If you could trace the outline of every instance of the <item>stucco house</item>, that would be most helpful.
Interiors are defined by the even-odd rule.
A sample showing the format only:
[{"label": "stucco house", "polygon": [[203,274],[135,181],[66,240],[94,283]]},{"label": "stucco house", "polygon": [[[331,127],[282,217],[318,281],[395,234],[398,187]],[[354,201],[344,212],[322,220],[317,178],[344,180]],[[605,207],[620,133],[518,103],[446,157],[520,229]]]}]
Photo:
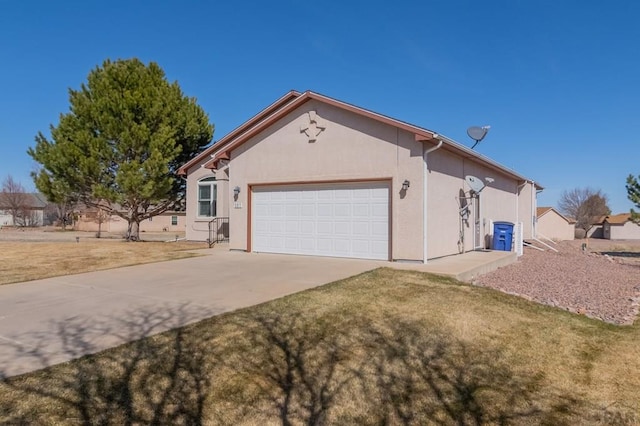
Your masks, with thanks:
[{"label": "stucco house", "polygon": [[[10,193],[0,192],[0,226],[41,226],[46,224],[44,211],[48,204],[46,199],[43,194],[37,193]],[[16,223],[14,223],[14,212],[15,214]]]},{"label": "stucco house", "polygon": [[639,225],[632,221],[629,213],[620,214],[607,216],[604,220],[603,225],[603,235],[605,239],[615,240],[620,239],[640,239],[640,225]]},{"label": "stucco house", "polygon": [[554,207],[537,207],[537,220],[536,231],[538,236],[560,241],[565,240],[573,240],[575,233],[575,222],[567,218],[559,212]]},{"label": "stucco house", "polygon": [[[600,239],[605,238],[603,230],[604,226],[604,221],[607,217],[605,214],[594,219],[593,224],[586,234],[586,238],[596,238]],[[584,232],[582,232],[583,235],[578,236],[579,231],[576,232],[576,237],[582,238],[584,236]]]},{"label": "stucco house", "polygon": [[[187,240],[207,240],[220,226],[220,218],[228,218],[229,248],[233,250],[421,262],[470,250],[486,248],[491,240],[491,223],[497,221],[521,222],[524,239],[535,237],[536,193],[543,188],[533,181],[442,135],[314,92],[291,91],[228,134],[179,169],[179,173],[187,178],[186,235]],[[487,185],[478,193],[470,189],[469,180]]]},{"label": "stucco house", "polygon": [[[75,212],[75,216],[74,229],[80,231],[96,232],[101,231],[115,234],[120,233],[124,235],[127,231],[128,226],[128,222],[124,219],[114,214],[108,215],[96,208],[82,207]],[[148,232],[184,232],[186,225],[186,213],[183,211],[167,211],[157,216],[141,221],[139,229],[141,233]]]}]

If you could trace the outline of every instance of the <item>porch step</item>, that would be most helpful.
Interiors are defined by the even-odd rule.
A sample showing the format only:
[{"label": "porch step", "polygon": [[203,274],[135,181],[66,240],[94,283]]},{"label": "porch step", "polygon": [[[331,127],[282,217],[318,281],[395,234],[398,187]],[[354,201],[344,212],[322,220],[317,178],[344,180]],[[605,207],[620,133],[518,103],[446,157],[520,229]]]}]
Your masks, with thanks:
[{"label": "porch step", "polygon": [[442,275],[449,276],[460,281],[471,282],[479,276],[516,262],[517,256],[516,252],[496,251],[474,251],[462,254],[449,256],[436,259],[428,260],[427,264],[403,264],[393,263],[393,268],[404,269],[410,269]]}]

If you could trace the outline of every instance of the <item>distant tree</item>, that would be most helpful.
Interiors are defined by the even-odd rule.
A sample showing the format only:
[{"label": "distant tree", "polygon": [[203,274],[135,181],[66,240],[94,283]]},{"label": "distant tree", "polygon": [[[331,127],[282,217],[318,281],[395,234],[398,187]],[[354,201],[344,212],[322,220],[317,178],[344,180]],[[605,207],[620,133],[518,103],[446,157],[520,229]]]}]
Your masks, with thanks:
[{"label": "distant tree", "polygon": [[565,190],[562,194],[558,204],[560,211],[567,216],[576,219],[576,227],[585,230],[585,236],[593,226],[602,216],[608,215],[612,212],[608,206],[608,199],[606,195],[599,190],[594,190],[590,188],[577,188],[570,190]]},{"label": "distant tree", "polygon": [[[52,179],[40,179],[38,188],[42,193],[46,194],[49,202],[45,209],[45,213],[51,222],[59,224],[64,231],[67,225],[73,224],[73,209],[77,204],[78,198],[64,181]],[[42,168],[32,172],[32,176],[37,177],[42,172]]]},{"label": "distant tree", "polygon": [[0,208],[9,212],[12,217],[13,226],[26,226],[25,220],[29,220],[29,194],[27,194],[22,184],[14,179],[10,174],[2,181],[2,188],[0,194]]},{"label": "distant tree", "polygon": [[109,214],[117,215],[128,221],[127,239],[138,240],[140,221],[160,214],[180,203],[185,193],[185,182],[175,174],[179,166],[194,157],[212,140],[213,130],[207,115],[197,104],[195,99],[184,96],[177,82],[169,83],[162,69],[153,61],[147,65],[136,59],[104,62],[89,73],[87,83],[81,85],[80,90],[69,90],[70,112],[61,115],[59,125],[50,127],[51,135],[50,141],[40,132],[36,137],[36,146],[27,151],[43,167],[33,174],[36,187],[55,203],[65,200],[78,201],[89,207],[101,208]]},{"label": "distant tree", "polygon": [[[626,187],[628,195],[629,200],[632,201],[637,208],[640,209],[640,176],[637,178],[630,174],[627,179]],[[631,219],[636,223],[640,224],[640,212],[637,212],[631,209]]]}]

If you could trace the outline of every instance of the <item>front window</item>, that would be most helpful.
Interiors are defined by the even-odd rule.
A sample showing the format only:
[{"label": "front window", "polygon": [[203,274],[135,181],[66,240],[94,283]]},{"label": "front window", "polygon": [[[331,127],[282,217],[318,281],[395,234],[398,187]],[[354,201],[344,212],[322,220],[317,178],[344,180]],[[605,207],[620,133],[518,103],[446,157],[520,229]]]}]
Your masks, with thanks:
[{"label": "front window", "polygon": [[215,217],[217,212],[216,206],[217,194],[217,185],[215,177],[208,177],[199,181],[198,186],[198,216],[203,217]]},{"label": "front window", "polygon": [[176,215],[172,215],[171,218],[171,225],[174,226],[178,225],[178,217]]}]

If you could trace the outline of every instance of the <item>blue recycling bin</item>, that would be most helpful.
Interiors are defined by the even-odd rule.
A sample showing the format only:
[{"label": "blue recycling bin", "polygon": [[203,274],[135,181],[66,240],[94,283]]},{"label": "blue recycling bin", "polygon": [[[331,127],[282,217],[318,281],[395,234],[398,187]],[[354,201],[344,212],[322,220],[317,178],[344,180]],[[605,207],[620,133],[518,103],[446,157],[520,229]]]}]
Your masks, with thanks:
[{"label": "blue recycling bin", "polygon": [[514,224],[509,222],[494,222],[493,229],[493,242],[492,247],[494,250],[507,251],[511,251],[512,247],[513,232]]}]

